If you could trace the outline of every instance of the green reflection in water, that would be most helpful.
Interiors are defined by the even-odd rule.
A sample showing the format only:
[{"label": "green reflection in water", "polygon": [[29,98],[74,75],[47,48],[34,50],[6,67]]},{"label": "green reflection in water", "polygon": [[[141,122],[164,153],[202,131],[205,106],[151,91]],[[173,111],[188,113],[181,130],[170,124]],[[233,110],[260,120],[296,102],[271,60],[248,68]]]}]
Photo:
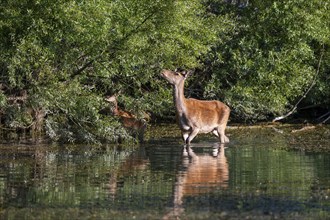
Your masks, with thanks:
[{"label": "green reflection in water", "polygon": [[[179,215],[182,219],[232,218],[250,217],[257,218],[269,218],[278,217],[291,218],[330,217],[330,153],[311,153],[300,151],[287,151],[292,137],[277,134],[261,129],[250,131],[242,130],[231,133],[232,143],[225,148],[216,144],[214,139],[208,136],[197,138],[195,143],[189,148],[185,148],[181,145],[178,136],[165,135],[161,138],[150,138],[149,142],[137,148],[124,149],[114,146],[106,146],[99,148],[83,146],[0,146],[0,219],[86,219],[91,218],[102,219],[119,219],[126,218],[149,219],[174,218]],[[319,143],[325,144],[324,137]],[[313,145],[317,143],[313,138]]]}]

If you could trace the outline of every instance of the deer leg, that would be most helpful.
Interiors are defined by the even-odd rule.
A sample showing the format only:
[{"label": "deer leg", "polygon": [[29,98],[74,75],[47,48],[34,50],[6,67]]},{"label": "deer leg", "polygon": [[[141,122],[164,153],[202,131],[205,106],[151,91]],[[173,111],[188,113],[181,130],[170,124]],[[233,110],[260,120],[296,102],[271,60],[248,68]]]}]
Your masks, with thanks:
[{"label": "deer leg", "polygon": [[182,130],[182,136],[184,143],[187,143],[187,140],[189,136],[189,132],[183,132]]},{"label": "deer leg", "polygon": [[198,134],[199,130],[200,129],[192,129],[191,133],[190,133],[188,138],[186,142],[186,144],[190,145],[190,143],[197,134]]},{"label": "deer leg", "polygon": [[144,131],[139,131],[138,134],[138,138],[140,143],[144,142]]},{"label": "deer leg", "polygon": [[139,140],[141,143],[144,142],[144,134],[147,126],[145,122],[143,121],[140,122],[142,123],[138,126],[140,126],[140,130],[138,127],[138,136]]},{"label": "deer leg", "polygon": [[229,143],[230,142],[228,137],[226,135],[225,137],[225,143]]},{"label": "deer leg", "polygon": [[213,130],[212,132],[215,136],[219,137],[218,131],[217,130]]},{"label": "deer leg", "polygon": [[229,139],[225,134],[225,127],[227,127],[223,124],[224,125],[220,125],[217,130],[218,132],[219,138],[220,136],[220,143],[229,143]]}]

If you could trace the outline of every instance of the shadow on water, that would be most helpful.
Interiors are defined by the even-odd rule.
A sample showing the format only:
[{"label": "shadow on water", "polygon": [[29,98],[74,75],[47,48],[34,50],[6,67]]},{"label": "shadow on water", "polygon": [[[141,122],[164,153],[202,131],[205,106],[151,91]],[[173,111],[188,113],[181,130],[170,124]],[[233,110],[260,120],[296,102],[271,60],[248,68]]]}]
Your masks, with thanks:
[{"label": "shadow on water", "polygon": [[[141,146],[122,149],[118,146],[103,146],[98,148],[89,146],[38,146],[20,145],[12,146],[0,145],[0,219],[7,219],[176,219],[238,219],[242,218],[261,219],[286,218],[303,219],[317,218],[326,219],[330,217],[330,154],[287,150],[297,137],[270,132],[264,129],[240,130],[230,132],[232,143],[228,145],[221,145],[208,136],[199,137],[190,147],[181,145],[179,135],[168,133],[159,136],[150,134],[150,140]],[[311,144],[323,145],[330,140],[327,131],[321,131],[323,139],[319,140],[307,138]],[[300,135],[298,141],[305,135]]]}]

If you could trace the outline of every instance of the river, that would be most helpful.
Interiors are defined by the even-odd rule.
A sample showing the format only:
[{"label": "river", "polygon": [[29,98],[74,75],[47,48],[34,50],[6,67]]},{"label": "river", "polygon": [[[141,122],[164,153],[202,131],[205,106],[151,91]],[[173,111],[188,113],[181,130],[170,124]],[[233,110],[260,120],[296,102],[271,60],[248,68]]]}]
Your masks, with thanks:
[{"label": "river", "polygon": [[183,146],[178,129],[173,124],[149,127],[146,142],[139,145],[105,145],[99,146],[21,143],[0,144],[0,219],[243,219],[330,219],[330,126],[307,127],[302,125],[273,127],[232,127],[227,130],[231,143],[221,146],[214,137],[207,135],[200,135],[195,138],[191,146]]}]

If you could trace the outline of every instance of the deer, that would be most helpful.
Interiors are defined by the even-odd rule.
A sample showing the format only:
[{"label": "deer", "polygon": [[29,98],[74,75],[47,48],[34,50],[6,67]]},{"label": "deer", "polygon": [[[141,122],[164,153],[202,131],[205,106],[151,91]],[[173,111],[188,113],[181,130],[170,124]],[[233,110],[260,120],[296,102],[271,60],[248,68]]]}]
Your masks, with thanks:
[{"label": "deer", "polygon": [[116,94],[111,96],[106,96],[104,100],[112,105],[110,107],[112,115],[119,117],[121,122],[125,128],[131,131],[134,135],[135,136],[137,135],[140,142],[143,142],[144,138],[144,134],[147,126],[146,121],[143,119],[139,119],[133,114],[127,111],[122,110],[118,108],[117,98]]},{"label": "deer", "polygon": [[192,98],[185,98],[184,93],[184,83],[187,78],[193,71],[186,71],[180,72],[168,70],[163,70],[160,75],[168,82],[173,86],[173,95],[176,112],[176,118],[180,128],[185,145],[190,145],[191,142],[195,137],[198,133],[209,133],[211,132],[218,137],[221,143],[229,143],[229,138],[225,135],[225,131],[229,117],[230,113],[230,108],[225,104],[219,101],[213,100],[208,101],[206,100],[200,100]]}]

